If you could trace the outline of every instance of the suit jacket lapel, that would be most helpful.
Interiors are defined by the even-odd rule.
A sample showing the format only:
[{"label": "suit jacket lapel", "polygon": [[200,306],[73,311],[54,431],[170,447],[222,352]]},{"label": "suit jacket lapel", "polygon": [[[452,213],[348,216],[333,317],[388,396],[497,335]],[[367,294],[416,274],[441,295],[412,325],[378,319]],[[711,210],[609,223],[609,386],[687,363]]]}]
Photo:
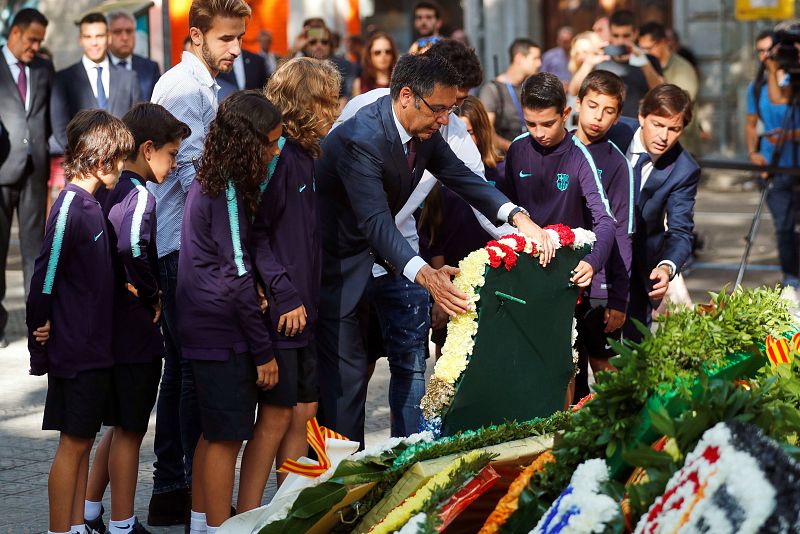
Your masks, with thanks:
[{"label": "suit jacket lapel", "polygon": [[386,138],[390,143],[390,148],[392,163],[397,179],[387,179],[384,174],[384,188],[387,193],[390,207],[394,215],[401,209],[411,192],[412,178],[408,170],[406,155],[392,114],[391,99],[387,96],[380,102],[380,114]]},{"label": "suit jacket lapel", "polygon": [[120,82],[118,68],[112,66],[109,60],[109,87],[106,88],[108,107],[107,111],[113,115],[117,116],[115,109],[120,91],[121,87],[119,85]]},{"label": "suit jacket lapel", "polygon": [[[18,88],[16,80],[14,80],[9,67],[2,56],[0,56],[2,64],[0,68],[0,78],[2,78],[2,82],[9,86],[9,91],[16,95],[16,100],[24,109],[24,103]],[[30,84],[31,88],[33,88],[33,82],[31,79]],[[32,67],[30,70],[33,71]]]},{"label": "suit jacket lapel", "polygon": [[649,176],[642,189],[640,197],[640,204],[642,204],[654,194],[666,181],[669,177],[675,164],[675,160],[673,159],[664,166],[658,166],[654,167]]}]

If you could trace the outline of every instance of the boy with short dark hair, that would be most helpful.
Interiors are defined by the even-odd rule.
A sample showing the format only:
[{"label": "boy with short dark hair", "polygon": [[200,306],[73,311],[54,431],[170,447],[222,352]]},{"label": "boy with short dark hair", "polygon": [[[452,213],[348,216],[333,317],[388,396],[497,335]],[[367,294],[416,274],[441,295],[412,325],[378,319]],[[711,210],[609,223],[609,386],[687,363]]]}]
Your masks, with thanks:
[{"label": "boy with short dark hair", "polygon": [[619,338],[626,318],[629,293],[632,255],[632,235],[634,230],[633,201],[633,170],[623,152],[607,137],[607,133],[619,120],[625,97],[625,85],[620,77],[608,71],[594,71],[585,78],[580,88],[576,104],[578,115],[578,127],[573,133],[586,147],[593,159],[616,221],[615,240],[608,260],[601,270],[593,279],[589,299],[584,299],[579,305],[577,313],[579,338],[578,345],[581,372],[577,375],[574,400],[578,400],[589,393],[587,378],[587,361],[591,363],[593,370],[614,369],[607,361],[614,354],[607,342],[608,337]]},{"label": "boy with short dark hair", "polygon": [[115,189],[99,197],[108,224],[115,270],[113,329],[112,414],[104,421],[114,427],[105,433],[97,449],[89,480],[83,518],[92,532],[104,532],[101,501],[110,478],[112,493],[110,534],[125,534],[129,532],[146,532],[134,514],[134,499],[138,475],[139,451],[156,398],[161,372],[164,344],[159,325],[161,310],[156,243],[155,197],[143,185],[148,182],[161,183],[176,166],[176,157],[180,142],[190,134],[189,127],[158,104],[139,103],[122,118],[134,137],[134,148],[125,161],[123,172]]},{"label": "boy with short dark hair", "polygon": [[549,73],[539,73],[528,78],[523,87],[521,103],[528,132],[519,136],[512,142],[506,157],[506,180],[500,189],[514,202],[529,211],[532,219],[539,225],[564,224],[570,227],[581,227],[594,230],[597,238],[594,248],[577,266],[572,281],[580,287],[589,287],[593,277],[605,264],[614,242],[615,222],[593,160],[584,144],[564,127],[571,110],[567,105],[563,85],[557,77]]},{"label": "boy with short dark hair", "polygon": [[100,187],[113,188],[119,177],[125,158],[133,148],[133,137],[123,123],[105,111],[94,109],[79,112],[67,127],[67,145],[64,163],[65,175],[69,182],[56,200],[48,218],[42,251],[36,261],[26,311],[26,321],[29,331],[30,373],[36,375],[48,374],[48,390],[44,414],[43,429],[60,431],[60,439],[48,480],[50,518],[49,533],[84,532],[83,509],[90,450],[103,419],[110,398],[112,357],[113,266],[109,247],[109,233],[101,207],[93,195]]}]

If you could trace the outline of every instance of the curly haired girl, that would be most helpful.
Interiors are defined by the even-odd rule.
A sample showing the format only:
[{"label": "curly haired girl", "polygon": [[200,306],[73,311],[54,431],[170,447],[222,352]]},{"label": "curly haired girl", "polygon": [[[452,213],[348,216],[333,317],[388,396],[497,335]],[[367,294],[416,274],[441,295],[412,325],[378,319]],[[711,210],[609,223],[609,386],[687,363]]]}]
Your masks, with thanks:
[{"label": "curly haired girl", "polygon": [[182,357],[191,361],[200,411],[202,434],[193,459],[192,508],[195,513],[205,512],[208,527],[216,527],[229,517],[236,459],[243,440],[251,439],[259,389],[272,389],[278,384],[278,369],[267,325],[262,314],[247,243],[250,236],[252,216],[256,209],[266,169],[278,152],[278,141],[282,133],[281,116],[277,108],[258,91],[241,91],[233,94],[222,103],[206,138],[200,171],[188,191],[182,227],[176,302]]}]

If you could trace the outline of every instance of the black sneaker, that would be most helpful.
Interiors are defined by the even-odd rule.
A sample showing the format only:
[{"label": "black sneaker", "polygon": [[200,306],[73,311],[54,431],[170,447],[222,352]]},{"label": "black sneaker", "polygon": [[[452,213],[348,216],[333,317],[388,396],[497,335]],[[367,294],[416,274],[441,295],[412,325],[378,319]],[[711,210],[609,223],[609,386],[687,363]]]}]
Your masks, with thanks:
[{"label": "black sneaker", "polygon": [[130,531],[131,533],[140,534],[151,534],[151,532],[149,531],[136,519],[133,526],[132,530]]},{"label": "black sneaker", "polygon": [[150,526],[169,526],[187,524],[186,508],[190,505],[188,495],[188,490],[184,488],[167,492],[152,495],[149,503],[147,524]]},{"label": "black sneaker", "polygon": [[106,526],[103,521],[104,507],[101,505],[100,515],[96,518],[92,520],[85,520],[85,525],[87,530],[87,534],[107,534]]}]

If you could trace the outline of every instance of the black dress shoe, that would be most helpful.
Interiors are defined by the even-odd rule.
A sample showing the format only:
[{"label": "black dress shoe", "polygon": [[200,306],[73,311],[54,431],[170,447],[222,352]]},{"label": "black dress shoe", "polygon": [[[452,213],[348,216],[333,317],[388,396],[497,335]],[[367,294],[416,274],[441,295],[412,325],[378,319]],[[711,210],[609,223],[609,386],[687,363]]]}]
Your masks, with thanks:
[{"label": "black dress shoe", "polygon": [[188,496],[189,494],[187,489],[179,489],[168,492],[156,494],[152,494],[149,506],[147,523],[151,526],[169,526],[187,524],[186,509],[189,504]]}]

